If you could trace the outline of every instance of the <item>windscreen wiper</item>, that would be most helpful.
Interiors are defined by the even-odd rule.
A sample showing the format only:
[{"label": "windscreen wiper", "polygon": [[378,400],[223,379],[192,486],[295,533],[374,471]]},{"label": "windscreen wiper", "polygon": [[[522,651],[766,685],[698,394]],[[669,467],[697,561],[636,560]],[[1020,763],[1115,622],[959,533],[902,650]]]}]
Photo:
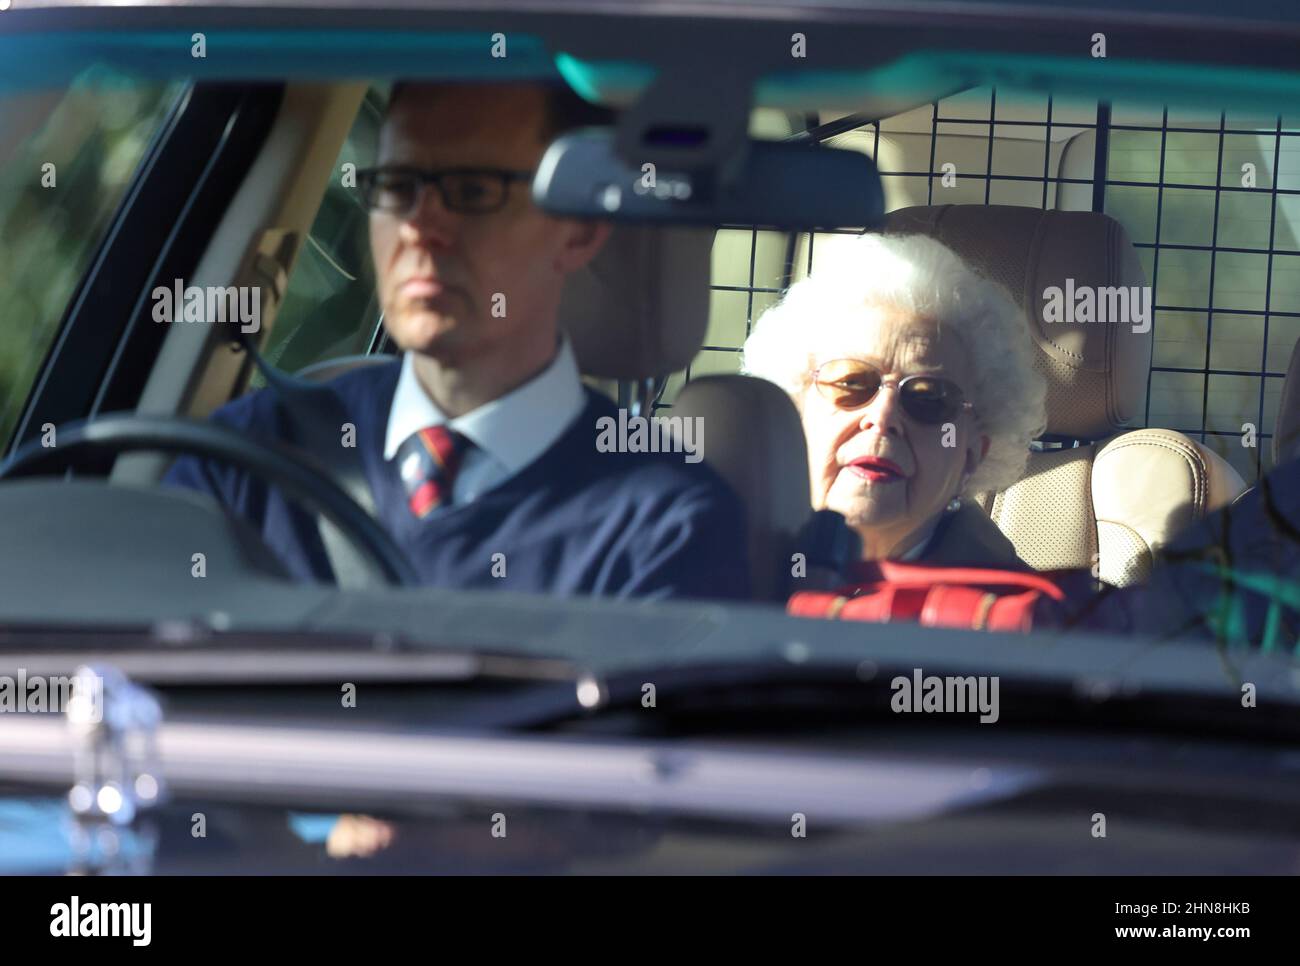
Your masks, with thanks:
[{"label": "windscreen wiper", "polygon": [[220,631],[196,622],[168,622],[147,626],[88,629],[55,625],[0,627],[0,677],[21,667],[27,675],[71,675],[80,664],[101,663],[114,667],[136,683],[153,686],[221,687],[331,684],[341,681],[411,685],[488,681],[571,685],[579,710],[600,688],[592,672],[567,659],[477,648],[446,646],[432,647],[389,632],[369,633],[241,629]]}]

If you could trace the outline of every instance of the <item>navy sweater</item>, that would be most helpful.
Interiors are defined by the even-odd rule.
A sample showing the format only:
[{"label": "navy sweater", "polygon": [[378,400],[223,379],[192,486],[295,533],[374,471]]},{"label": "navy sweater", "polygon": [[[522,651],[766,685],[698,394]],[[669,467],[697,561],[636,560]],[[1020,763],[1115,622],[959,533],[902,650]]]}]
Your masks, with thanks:
[{"label": "navy sweater", "polygon": [[[741,599],[749,593],[744,515],[737,495],[704,463],[688,464],[680,453],[601,453],[596,448],[598,418],[618,415],[614,404],[588,389],[585,409],[551,448],[523,470],[467,504],[449,506],[420,521],[410,513],[395,463],[382,458],[387,422],[401,363],[354,369],[329,383],[356,429],[356,445],[381,520],[414,565],[423,582],[437,587],[499,589],[538,593]],[[280,493],[247,473],[215,461],[182,456],[163,481],[207,492],[257,528],[294,577],[303,580],[334,580],[314,519]],[[263,390],[231,402],[214,413],[213,419],[254,437],[270,441],[289,438],[284,417],[273,391]]]}]

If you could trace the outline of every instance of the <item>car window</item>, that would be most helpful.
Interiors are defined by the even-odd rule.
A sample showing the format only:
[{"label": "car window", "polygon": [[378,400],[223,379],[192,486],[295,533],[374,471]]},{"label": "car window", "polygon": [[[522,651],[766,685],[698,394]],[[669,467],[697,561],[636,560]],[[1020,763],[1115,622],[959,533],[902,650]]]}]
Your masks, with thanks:
[{"label": "car window", "polygon": [[64,90],[0,95],[0,266],[0,398],[0,440],[8,440],[79,283],[108,232],[115,215],[152,142],[181,91],[183,85],[138,81],[109,70],[92,70]]},{"label": "car window", "polygon": [[[286,294],[264,349],[265,357],[280,369],[293,373],[317,362],[367,352],[380,329],[380,311],[368,241],[368,215],[355,190],[349,171],[369,165],[375,156],[387,90],[376,86],[368,90],[334,167],[326,193],[291,274]],[[265,385],[260,372],[250,382],[250,389]]]}]

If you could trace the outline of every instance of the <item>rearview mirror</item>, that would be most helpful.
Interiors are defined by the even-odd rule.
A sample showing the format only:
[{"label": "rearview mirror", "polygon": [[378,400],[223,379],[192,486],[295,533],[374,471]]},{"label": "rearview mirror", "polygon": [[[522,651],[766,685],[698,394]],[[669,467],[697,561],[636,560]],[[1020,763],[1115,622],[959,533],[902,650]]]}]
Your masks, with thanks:
[{"label": "rearview mirror", "polygon": [[794,230],[877,227],[884,219],[882,181],[872,160],[862,153],[812,145],[750,140],[730,179],[715,169],[671,170],[647,162],[636,169],[617,155],[612,129],[590,128],[559,137],[545,153],[533,181],[533,198],[540,208],[554,215],[628,222],[706,225],[743,224]]}]

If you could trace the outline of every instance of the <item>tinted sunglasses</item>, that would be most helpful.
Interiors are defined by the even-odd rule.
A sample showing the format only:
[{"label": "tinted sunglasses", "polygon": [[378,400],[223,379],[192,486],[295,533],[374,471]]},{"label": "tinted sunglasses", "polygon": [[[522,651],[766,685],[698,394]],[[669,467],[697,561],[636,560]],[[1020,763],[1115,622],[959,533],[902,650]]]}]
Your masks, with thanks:
[{"label": "tinted sunglasses", "polygon": [[911,375],[898,380],[886,380],[884,373],[876,366],[860,360],[841,359],[828,362],[814,370],[813,378],[819,392],[839,409],[848,410],[858,409],[870,403],[884,384],[896,384],[900,403],[905,413],[921,424],[937,424],[952,420],[962,411],[973,409],[973,404],[965,400],[961,389],[951,380],[929,375]]}]

